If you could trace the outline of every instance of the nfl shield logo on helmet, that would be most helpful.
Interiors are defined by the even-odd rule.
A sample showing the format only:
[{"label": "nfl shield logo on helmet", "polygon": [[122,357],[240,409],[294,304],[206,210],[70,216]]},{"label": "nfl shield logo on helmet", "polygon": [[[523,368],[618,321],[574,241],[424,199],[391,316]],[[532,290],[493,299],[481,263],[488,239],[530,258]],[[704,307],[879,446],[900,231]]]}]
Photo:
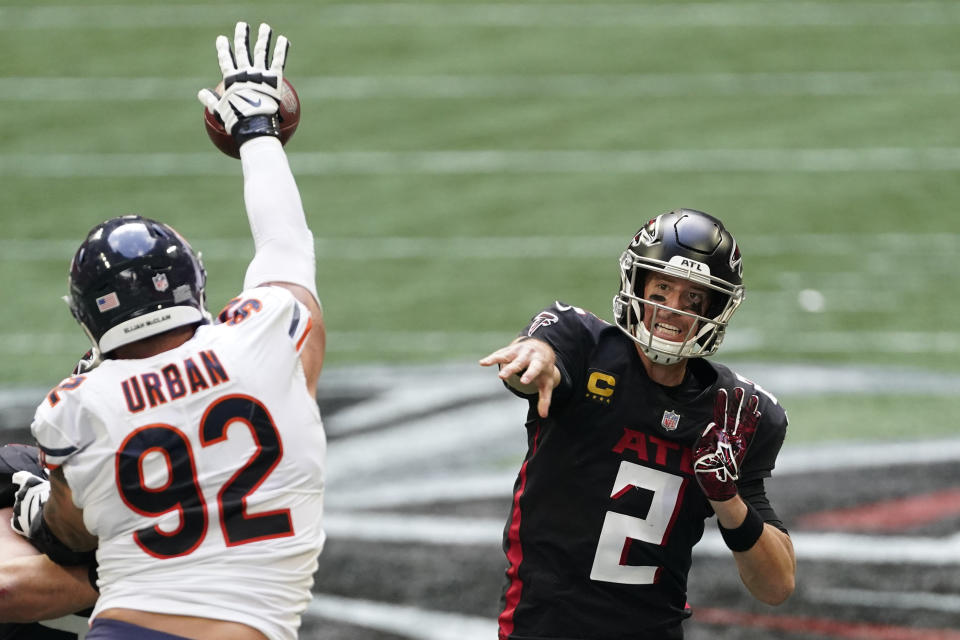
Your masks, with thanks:
[{"label": "nfl shield logo on helmet", "polygon": [[161,273],[153,276],[152,281],[155,289],[159,292],[166,291],[169,287],[169,285],[166,274]]},{"label": "nfl shield logo on helmet", "polygon": [[661,425],[666,431],[673,431],[677,429],[681,415],[675,412],[667,410],[664,413],[662,418]]}]

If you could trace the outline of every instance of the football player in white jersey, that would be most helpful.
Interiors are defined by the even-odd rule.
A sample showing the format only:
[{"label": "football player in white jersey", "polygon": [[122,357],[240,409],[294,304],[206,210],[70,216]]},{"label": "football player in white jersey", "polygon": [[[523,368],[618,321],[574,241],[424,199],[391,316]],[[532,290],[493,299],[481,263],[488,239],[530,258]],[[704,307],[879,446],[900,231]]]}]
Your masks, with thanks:
[{"label": "football player in white jersey", "polygon": [[198,255],[174,229],[149,218],[131,215],[113,218],[94,227],[74,255],[69,275],[71,309],[99,356],[99,366],[61,382],[39,405],[31,428],[51,473],[48,499],[42,481],[21,475],[13,526],[54,557],[63,546],[76,551],[96,549],[100,595],[91,617],[89,640],[193,638],[207,640],[293,640],[307,604],[324,536],[321,526],[325,437],[314,393],[324,357],[325,331],[315,283],[314,247],[297,188],[278,137],[277,109],[288,42],[280,36],[268,65],[271,29],[262,24],[251,57],[247,24],[237,23],[233,52],[226,36],[216,40],[224,82],[223,96],[203,89],[198,96],[210,112],[219,115],[240,146],[246,208],[256,250],[245,276],[244,289],[213,321],[205,307],[205,271]]}]

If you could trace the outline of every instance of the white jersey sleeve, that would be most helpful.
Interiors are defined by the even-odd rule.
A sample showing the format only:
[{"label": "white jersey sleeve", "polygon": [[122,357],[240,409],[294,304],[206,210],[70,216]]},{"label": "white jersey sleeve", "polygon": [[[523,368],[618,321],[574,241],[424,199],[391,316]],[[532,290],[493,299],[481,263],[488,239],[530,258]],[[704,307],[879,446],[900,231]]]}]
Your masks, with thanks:
[{"label": "white jersey sleeve", "polygon": [[37,408],[31,428],[42,454],[41,463],[51,469],[58,468],[77,453],[87,448],[95,441],[98,430],[98,417],[86,410],[82,404],[75,402],[62,402],[66,394],[75,394],[86,381],[86,376],[81,375],[67,378],[51,391]]},{"label": "white jersey sleeve", "polygon": [[[217,316],[217,322],[229,325],[238,325],[254,314],[262,313],[265,304],[275,306],[270,310],[278,316],[275,320],[286,327],[287,333],[296,351],[299,352],[313,327],[312,317],[307,307],[300,302],[287,290],[282,287],[266,286],[247,290],[231,300]],[[268,328],[268,322],[260,323],[261,330]]]}]

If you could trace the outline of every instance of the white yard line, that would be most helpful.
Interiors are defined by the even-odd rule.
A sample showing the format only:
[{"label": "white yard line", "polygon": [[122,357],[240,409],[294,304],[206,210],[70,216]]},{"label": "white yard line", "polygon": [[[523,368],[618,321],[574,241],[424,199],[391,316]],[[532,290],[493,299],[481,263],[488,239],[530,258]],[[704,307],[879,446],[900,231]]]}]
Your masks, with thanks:
[{"label": "white yard line", "polygon": [[[366,483],[358,485],[338,487],[328,497],[327,506],[339,512],[394,506],[406,506],[485,499],[505,499],[511,495],[517,469],[509,470],[495,471],[478,469],[466,470],[461,474],[444,476],[442,482],[434,478],[403,478],[381,483]],[[930,439],[898,442],[864,443],[823,443],[816,445],[785,446],[778,459],[776,474],[777,478],[836,469],[859,469],[929,464],[960,461],[960,439]],[[395,455],[392,460],[371,461],[371,468],[399,461]],[[339,443],[330,444],[335,455],[339,455]],[[501,433],[497,430],[492,436],[509,437],[510,433]],[[338,526],[345,526],[341,520]]]},{"label": "white yard line", "polygon": [[[889,96],[954,95],[960,93],[960,73],[948,70],[906,71],[825,71],[706,73],[468,75],[376,76],[296,76],[296,88],[301,99],[311,101],[390,99],[445,99],[519,97],[584,98],[706,96]],[[183,102],[210,78],[116,77],[0,77],[0,102]]]},{"label": "white yard line", "polygon": [[[443,467],[453,455],[467,456],[476,451],[472,463],[479,465],[491,463],[485,454],[499,443],[512,443],[519,452],[524,444],[522,426],[526,410],[523,402],[490,401],[476,406],[465,406],[421,417],[388,429],[382,429],[332,441],[328,445],[328,463],[326,475],[328,486],[358,486],[357,482],[379,486],[398,482],[411,474],[444,478],[465,473],[466,469],[454,472]],[[445,385],[442,380],[424,380],[419,384],[408,387],[409,394],[433,394],[443,397]],[[498,381],[492,373],[481,386],[488,390],[498,390]],[[405,415],[398,408],[396,415],[398,423]]]},{"label": "white yard line", "polygon": [[[522,257],[609,258],[622,250],[628,238],[621,235],[552,236],[544,235],[500,236],[387,236],[374,237],[314,237],[318,260],[400,260],[410,258],[426,258],[494,260]],[[861,263],[862,270],[843,274],[835,270],[819,277],[845,280],[842,284],[851,288],[862,287],[863,272],[894,274],[907,272],[897,262],[908,259],[914,264],[923,260],[925,273],[937,268],[952,269],[951,258],[960,252],[960,233],[845,233],[737,234],[740,246],[749,247],[750,255],[763,256],[795,255],[848,257],[852,253],[870,251],[882,255],[883,259]],[[77,247],[77,238],[0,238],[0,261],[23,262],[68,261]],[[253,243],[249,237],[236,238],[195,238],[193,243],[206,260],[225,260],[246,261],[253,255]],[[785,272],[783,280],[802,283],[811,273]]]},{"label": "white yard line", "polygon": [[[792,331],[788,341],[781,330],[744,326],[742,317],[740,327],[728,333],[723,345],[723,353],[729,356],[763,351],[768,354],[794,354],[801,352],[810,355],[848,354],[855,356],[865,353],[884,354],[960,354],[960,331]],[[422,354],[477,353],[498,348],[503,341],[513,337],[509,332],[422,330],[399,331],[373,329],[350,331],[328,331],[327,352],[341,354],[378,352],[384,354]],[[79,332],[0,332],[0,355],[19,357],[32,354],[78,354],[89,346]],[[843,383],[846,389],[856,382],[848,380]],[[907,382],[904,388],[915,389],[913,382]],[[604,309],[596,311],[602,316]]]},{"label": "white yard line", "polygon": [[723,353],[730,354],[763,351],[769,354],[793,354],[801,352],[809,356],[833,354],[849,354],[853,355],[866,353],[909,354],[960,353],[960,332],[942,331],[856,331],[790,331],[788,340],[783,331],[771,330],[759,327],[741,326],[738,330],[731,330],[723,344]]},{"label": "white yard line", "polygon": [[[306,20],[320,28],[388,26],[431,27],[591,27],[653,29],[676,27],[826,27],[950,25],[960,22],[960,8],[949,2],[801,2],[787,4],[762,2],[630,4],[550,3],[441,3],[437,2],[345,3],[324,5],[280,4],[270,6],[271,19],[277,24]],[[0,9],[0,30],[43,29],[129,29],[213,26],[224,28],[223,7],[202,4],[125,6],[114,4],[79,5],[46,7],[7,7]],[[262,9],[255,5],[232,6],[233,15],[249,15]]]},{"label": "white yard line", "polygon": [[[629,238],[622,235],[581,235],[577,236],[541,235],[495,236],[474,235],[470,236],[444,236],[314,237],[318,260],[362,261],[419,258],[454,259],[487,259],[556,257],[592,259],[616,257]],[[960,233],[887,233],[831,234],[809,233],[774,234],[738,234],[739,245],[749,248],[750,256],[828,256],[847,258],[853,253],[873,252],[882,255],[884,259],[860,263],[862,270],[843,273],[835,269],[826,274],[819,273],[783,272],[782,277],[786,283],[808,284],[811,276],[840,280],[842,286],[854,289],[863,287],[864,272],[884,273],[886,278],[914,273],[903,268],[900,261],[909,259],[913,265],[923,260],[936,261],[951,259],[960,252]],[[47,236],[40,238],[0,238],[0,262],[17,262],[69,261],[78,243],[77,238],[60,238]],[[254,252],[250,237],[222,238],[194,238],[193,243],[206,260],[248,261]]]},{"label": "white yard line", "polygon": [[921,610],[954,613],[960,613],[960,595],[928,592],[902,592],[861,589],[817,587],[803,590],[803,596],[805,600],[831,605],[850,605],[873,608]]},{"label": "white yard line", "polygon": [[[497,546],[501,544],[505,519],[492,519],[402,514],[339,512],[331,510],[324,518],[324,528],[331,538],[413,544]],[[808,562],[814,561],[861,564],[911,564],[937,566],[960,565],[960,541],[955,537],[880,536],[840,533],[790,532],[797,556]],[[711,521],[708,525],[703,538],[694,549],[694,555],[704,557],[728,557],[730,552]]]},{"label": "white yard line", "polygon": [[[795,172],[800,173],[898,171],[903,172],[940,172],[960,170],[960,148],[895,148],[870,148],[749,149],[585,150],[510,151],[504,150],[291,152],[287,154],[297,176],[351,175],[474,175],[497,174],[627,174],[709,172]],[[0,177],[64,178],[235,175],[236,167],[226,157],[212,151],[193,153],[109,154],[93,153],[59,154],[0,153]]]},{"label": "white yard line", "polygon": [[[315,594],[304,616],[304,620],[330,619],[421,640],[487,640],[496,636],[496,620],[489,618],[433,611],[424,608],[322,594]],[[829,588],[806,589],[802,595],[807,600],[832,606],[845,605],[873,608],[918,610],[952,613],[960,612],[960,595],[924,592],[900,592],[859,589]]]},{"label": "white yard line", "polygon": [[[516,468],[502,471],[468,470],[456,476],[445,476],[442,483],[432,479],[400,479],[387,483],[338,488],[328,496],[327,504],[330,508],[342,512],[357,510],[486,499],[503,499],[511,496],[516,475]],[[777,460],[776,478],[840,469],[892,468],[907,465],[920,465],[960,461],[960,438],[873,443],[822,443],[815,445],[785,446]]]},{"label": "white yard line", "polygon": [[371,514],[351,512],[331,512],[324,516],[324,530],[330,538],[379,542],[435,545],[496,546],[500,544],[506,517],[506,510],[502,519],[461,517],[425,516],[406,514]]}]

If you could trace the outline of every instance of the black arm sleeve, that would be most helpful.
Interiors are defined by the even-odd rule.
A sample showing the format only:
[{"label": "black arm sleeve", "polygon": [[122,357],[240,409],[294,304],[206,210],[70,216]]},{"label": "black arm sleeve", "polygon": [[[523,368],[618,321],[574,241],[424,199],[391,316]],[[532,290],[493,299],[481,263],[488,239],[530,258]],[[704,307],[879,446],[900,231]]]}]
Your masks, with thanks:
[{"label": "black arm sleeve", "polygon": [[754,507],[766,523],[770,524],[785,533],[789,534],[779,517],[771,505],[765,493],[764,483],[762,479],[757,479],[742,483],[738,487],[741,498]]},{"label": "black arm sleeve", "polygon": [[775,466],[776,460],[784,442],[788,425],[787,415],[782,407],[765,394],[761,393],[760,398],[761,419],[748,449],[741,468],[740,478],[742,483],[770,477]]}]

